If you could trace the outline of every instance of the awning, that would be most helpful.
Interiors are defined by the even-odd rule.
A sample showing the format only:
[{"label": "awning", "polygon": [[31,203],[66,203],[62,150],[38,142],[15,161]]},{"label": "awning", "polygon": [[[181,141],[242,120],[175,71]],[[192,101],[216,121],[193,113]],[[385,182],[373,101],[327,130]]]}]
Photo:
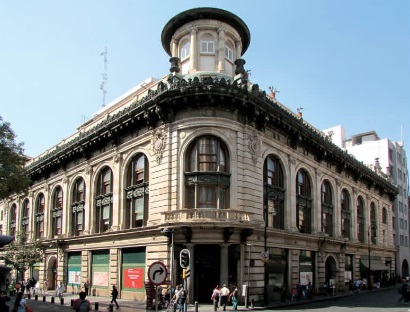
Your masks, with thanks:
[{"label": "awning", "polygon": [[[390,266],[387,266],[385,262],[385,261],[371,259],[370,263],[371,271],[388,271],[390,270]],[[367,260],[362,260],[360,261],[361,269],[369,270],[368,269],[369,265],[369,261]]]},{"label": "awning", "polygon": [[12,236],[0,235],[0,248],[11,242],[13,239],[14,241],[14,236]]}]

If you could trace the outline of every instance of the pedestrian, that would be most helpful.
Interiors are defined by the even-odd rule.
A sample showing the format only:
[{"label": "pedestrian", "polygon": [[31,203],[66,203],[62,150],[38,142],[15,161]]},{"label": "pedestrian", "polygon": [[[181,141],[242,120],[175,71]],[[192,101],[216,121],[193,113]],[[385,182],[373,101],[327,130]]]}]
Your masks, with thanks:
[{"label": "pedestrian", "polygon": [[56,288],[56,296],[60,298],[62,298],[65,291],[66,291],[65,286],[63,282],[60,282],[60,285],[57,285]]},{"label": "pedestrian", "polygon": [[367,288],[367,279],[364,277],[363,276],[362,282],[362,286],[363,290],[366,290]]},{"label": "pedestrian", "polygon": [[287,288],[285,284],[282,284],[281,291],[281,301],[283,304],[286,300],[287,292]]},{"label": "pedestrian", "polygon": [[86,297],[86,293],[82,291],[82,292],[79,293],[79,298],[75,300],[74,299],[73,309],[74,311],[79,312],[86,312],[91,310],[91,304],[89,300],[85,299]]},{"label": "pedestrian", "polygon": [[15,300],[14,307],[14,312],[26,312],[26,301],[23,296],[25,294],[22,292],[18,292]]},{"label": "pedestrian", "polygon": [[409,303],[410,299],[410,287],[408,286],[407,286],[404,291],[404,294],[402,294],[404,297],[404,303],[407,304]]},{"label": "pedestrian", "polygon": [[398,301],[399,301],[399,302],[405,298],[406,291],[408,287],[407,283],[406,282],[402,282],[402,284],[400,288],[399,289],[399,293],[401,296]]},{"label": "pedestrian", "polygon": [[45,295],[47,293],[49,284],[48,279],[45,279],[43,283],[43,294]]},{"label": "pedestrian", "polygon": [[361,283],[360,279],[356,279],[355,282],[355,292],[357,295],[360,291],[360,287]]},{"label": "pedestrian", "polygon": [[230,292],[226,285],[227,284],[223,284],[223,286],[221,290],[220,291],[221,300],[221,304],[223,308],[223,311],[226,311],[226,307],[228,300]]},{"label": "pedestrian", "polygon": [[88,294],[89,296],[89,292],[90,284],[88,278],[84,284],[84,291],[87,297]]},{"label": "pedestrian", "polygon": [[112,295],[111,305],[114,302],[116,304],[116,308],[119,309],[119,306],[117,302],[118,292],[118,291],[115,285],[113,285],[112,288],[111,297]]},{"label": "pedestrian", "polygon": [[234,291],[230,294],[230,298],[232,303],[233,310],[237,310],[238,299],[237,295],[238,289],[235,287]]},{"label": "pedestrian", "polygon": [[178,293],[178,300],[179,310],[180,312],[184,312],[186,311],[185,306],[187,294],[186,289],[185,291],[184,287],[180,287],[180,289]]},{"label": "pedestrian", "polygon": [[5,291],[2,291],[0,295],[0,311],[9,312],[9,308],[6,304],[6,302],[10,301],[10,297],[8,297]]},{"label": "pedestrian", "polygon": [[217,286],[213,289],[213,292],[211,296],[211,299],[213,303],[214,309],[214,311],[217,311],[219,307],[220,294],[220,290],[219,285],[215,285]]}]

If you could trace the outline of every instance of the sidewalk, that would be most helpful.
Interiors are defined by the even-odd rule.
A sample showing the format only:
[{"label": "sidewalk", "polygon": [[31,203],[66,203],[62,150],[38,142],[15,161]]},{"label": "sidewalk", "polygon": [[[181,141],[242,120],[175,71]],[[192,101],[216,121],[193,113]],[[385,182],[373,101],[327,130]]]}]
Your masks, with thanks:
[{"label": "sidewalk", "polygon": [[[263,310],[268,310],[279,309],[284,307],[304,305],[308,303],[329,300],[336,300],[336,299],[348,296],[354,296],[354,293],[344,292],[333,295],[315,295],[312,300],[307,299],[295,300],[287,300],[283,303],[279,301],[271,304],[265,307],[254,307],[250,306],[247,308],[242,305],[238,305],[238,311]],[[46,296],[45,302],[43,302],[43,296],[39,294],[37,302],[33,296],[31,298],[26,301],[33,306],[38,306],[45,311],[52,311],[57,310],[61,312],[71,310],[71,300],[74,300],[78,298],[78,294],[66,294],[64,297],[64,304],[61,304],[60,298],[54,298],[54,303],[51,303],[51,295]],[[117,299],[120,308],[117,311],[114,304],[113,311],[124,312],[146,311],[146,302],[133,300]],[[110,297],[87,296],[87,299],[91,302],[92,310],[105,311],[108,309],[111,299]],[[214,310],[212,303],[207,304],[199,303],[198,305],[192,304],[188,306],[188,312],[213,312]],[[373,289],[372,292],[387,290],[391,290],[392,288]],[[10,307],[14,304],[15,295],[8,304]],[[231,305],[227,305],[226,311],[231,311],[232,309]],[[362,291],[360,295],[368,293],[370,291]],[[165,308],[158,311],[166,312]],[[217,311],[222,312],[222,308]]]}]

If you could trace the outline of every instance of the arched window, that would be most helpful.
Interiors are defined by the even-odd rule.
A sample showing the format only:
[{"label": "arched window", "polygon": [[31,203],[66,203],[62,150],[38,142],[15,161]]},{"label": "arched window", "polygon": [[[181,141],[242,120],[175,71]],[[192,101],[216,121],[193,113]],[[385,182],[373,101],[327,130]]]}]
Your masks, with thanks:
[{"label": "arched window", "polygon": [[387,215],[387,209],[384,207],[383,206],[382,213],[382,220],[383,224],[387,224],[387,218],[388,220]]},{"label": "arched window", "polygon": [[126,228],[130,228],[141,227],[146,225],[148,215],[149,193],[149,166],[147,158],[144,154],[135,155],[128,166],[127,179],[125,191],[126,197],[126,207],[125,216]]},{"label": "arched window", "polygon": [[371,202],[370,209],[370,228],[371,240],[372,244],[376,244],[377,242],[377,221],[376,214],[377,214],[376,210],[376,206],[374,202]]},{"label": "arched window", "polygon": [[365,242],[365,222],[364,205],[364,201],[362,197],[360,195],[357,199],[357,227],[358,235],[357,237],[360,242],[363,243]]},{"label": "arched window", "polygon": [[311,186],[309,178],[307,172],[302,169],[297,172],[296,186],[297,194],[296,202],[297,208],[296,206],[297,212],[297,227],[301,233],[311,233],[312,229],[311,224],[311,213],[312,205],[311,190]]},{"label": "arched window", "polygon": [[45,202],[45,198],[43,194],[44,193],[40,193],[37,198],[35,208],[35,238],[38,239],[42,239],[44,236],[44,220]]},{"label": "arched window", "polygon": [[10,236],[15,236],[16,234],[16,226],[17,228],[16,219],[17,208],[16,204],[14,204],[11,206],[10,213],[10,219],[9,217],[10,223],[10,231],[9,229]]},{"label": "arched window", "polygon": [[22,221],[21,219],[22,225],[21,229],[22,231],[22,236],[24,240],[24,241],[28,241],[29,237],[29,226],[30,208],[30,203],[28,199],[25,199],[23,203],[22,212]]},{"label": "arched window", "polygon": [[340,196],[341,210],[341,233],[342,237],[349,238],[350,240],[351,230],[350,232],[351,218],[351,203],[349,194],[347,190],[343,189]]},{"label": "arched window", "polygon": [[182,61],[190,56],[190,41],[186,41],[181,45],[180,52],[180,57],[181,61]]},{"label": "arched window", "polygon": [[75,180],[72,193],[71,204],[71,236],[78,236],[82,234],[84,230],[85,212],[85,194],[86,188],[84,178],[80,177]]},{"label": "arched window", "polygon": [[113,188],[113,179],[112,170],[108,167],[104,167],[100,172],[98,176],[97,187],[95,201],[96,208],[95,221],[95,233],[102,233],[107,231],[111,228],[112,222],[112,218]]},{"label": "arched window", "polygon": [[185,180],[186,194],[186,204],[187,208],[213,208],[222,209],[229,208],[229,194],[230,179],[228,153],[225,144],[219,138],[207,135],[196,138],[191,144],[188,149],[186,160]]},{"label": "arched window", "polygon": [[63,234],[62,233],[62,227],[63,205],[63,191],[61,187],[57,186],[54,192],[51,210],[52,216],[52,235],[54,236]]},{"label": "arched window", "polygon": [[279,160],[275,155],[269,155],[266,159],[264,165],[264,182],[265,220],[268,216],[267,226],[272,226],[275,228],[284,229],[284,195],[285,191],[284,184],[284,179],[283,170]]},{"label": "arched window", "polygon": [[321,210],[322,208],[321,217],[321,231],[324,233],[330,235],[328,236],[333,236],[333,213],[334,209],[333,204],[333,197],[331,185],[330,185],[329,181],[325,180],[322,184],[321,189]]}]

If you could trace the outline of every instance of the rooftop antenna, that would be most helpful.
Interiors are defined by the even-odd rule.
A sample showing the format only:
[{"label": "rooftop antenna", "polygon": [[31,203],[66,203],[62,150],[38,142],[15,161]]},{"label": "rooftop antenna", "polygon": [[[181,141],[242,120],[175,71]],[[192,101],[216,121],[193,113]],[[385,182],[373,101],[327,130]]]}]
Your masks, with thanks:
[{"label": "rooftop antenna", "polygon": [[102,77],[103,79],[100,85],[100,90],[102,90],[103,96],[103,102],[102,107],[105,107],[105,99],[107,92],[107,83],[108,79],[107,70],[107,65],[108,61],[107,54],[107,44],[106,42],[104,52],[100,52],[102,53],[100,55],[104,57],[104,70],[102,74]]}]

